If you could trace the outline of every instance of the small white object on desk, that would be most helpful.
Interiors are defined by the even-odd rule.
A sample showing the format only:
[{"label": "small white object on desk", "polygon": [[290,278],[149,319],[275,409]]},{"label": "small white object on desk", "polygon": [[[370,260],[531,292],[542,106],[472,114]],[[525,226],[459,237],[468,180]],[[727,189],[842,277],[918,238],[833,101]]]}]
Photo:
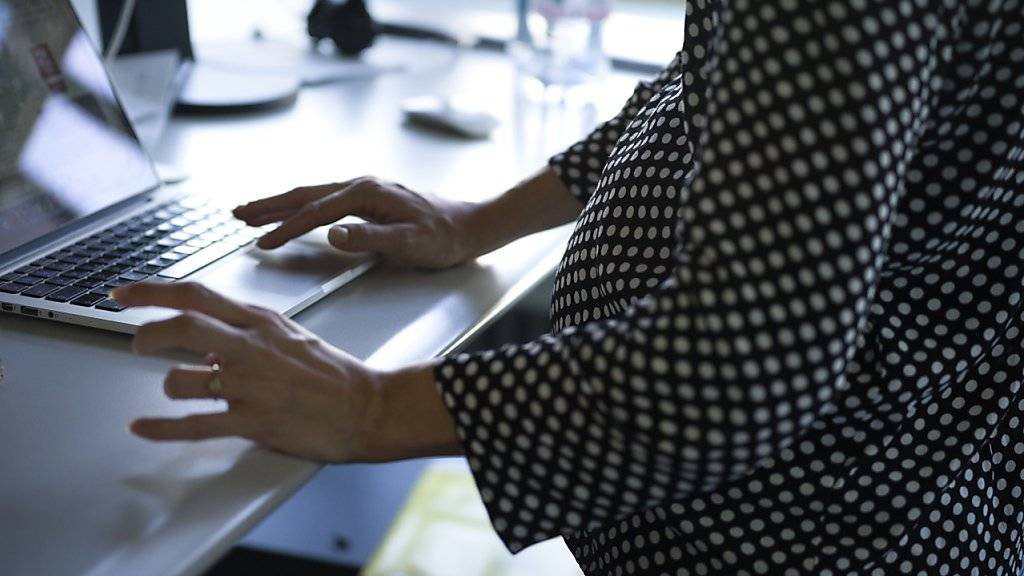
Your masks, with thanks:
[{"label": "small white object on desk", "polygon": [[403,105],[403,110],[410,123],[422,125],[433,128],[437,128],[470,138],[479,139],[487,138],[500,123],[494,115],[487,111],[457,99],[447,99],[434,96],[425,96],[407,100]]}]

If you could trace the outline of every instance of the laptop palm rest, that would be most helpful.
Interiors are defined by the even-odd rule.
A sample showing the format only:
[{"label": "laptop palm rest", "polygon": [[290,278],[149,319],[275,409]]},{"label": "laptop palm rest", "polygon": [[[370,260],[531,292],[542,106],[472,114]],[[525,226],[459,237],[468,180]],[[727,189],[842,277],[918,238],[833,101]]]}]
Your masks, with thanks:
[{"label": "laptop palm rest", "polygon": [[286,312],[335,283],[339,277],[350,273],[363,271],[371,258],[365,254],[344,253],[330,246],[326,239],[326,229],[319,229],[292,241],[277,250],[267,251],[250,246],[207,267],[184,279],[184,281],[198,281],[211,288],[231,297],[280,312]]}]

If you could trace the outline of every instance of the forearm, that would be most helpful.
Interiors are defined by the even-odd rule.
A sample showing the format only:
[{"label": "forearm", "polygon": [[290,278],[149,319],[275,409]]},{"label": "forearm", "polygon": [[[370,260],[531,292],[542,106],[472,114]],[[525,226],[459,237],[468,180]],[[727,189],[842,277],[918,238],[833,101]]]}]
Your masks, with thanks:
[{"label": "forearm", "polygon": [[518,184],[500,196],[476,205],[466,214],[466,228],[473,257],[489,253],[521,237],[569,223],[577,218],[583,206],[569,191],[550,167]]},{"label": "forearm", "polygon": [[357,461],[380,462],[422,457],[462,455],[462,448],[456,435],[454,422],[442,400],[434,378],[434,362],[429,362],[379,374],[370,390],[370,399],[366,402],[367,412],[362,431],[362,446],[357,451]]}]

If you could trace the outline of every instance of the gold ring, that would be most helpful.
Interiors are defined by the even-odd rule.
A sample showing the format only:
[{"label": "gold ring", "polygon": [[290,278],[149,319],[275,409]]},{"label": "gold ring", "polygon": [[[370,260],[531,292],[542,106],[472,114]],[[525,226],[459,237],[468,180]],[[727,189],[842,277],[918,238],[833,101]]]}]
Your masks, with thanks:
[{"label": "gold ring", "polygon": [[220,371],[221,369],[219,364],[213,364],[211,367],[212,377],[208,384],[208,389],[211,395],[215,399],[220,399],[222,392],[223,394],[224,387],[220,377]]}]

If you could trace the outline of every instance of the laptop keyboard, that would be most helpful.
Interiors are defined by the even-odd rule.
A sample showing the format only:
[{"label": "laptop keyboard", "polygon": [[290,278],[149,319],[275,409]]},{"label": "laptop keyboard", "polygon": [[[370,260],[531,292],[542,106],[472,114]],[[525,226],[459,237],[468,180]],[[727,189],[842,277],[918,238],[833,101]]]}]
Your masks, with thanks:
[{"label": "laptop keyboard", "polygon": [[162,205],[142,214],[116,224],[76,243],[58,250],[0,277],[0,292],[65,303],[113,312],[121,312],[125,307],[107,297],[111,289],[127,284],[146,280],[173,281],[183,278],[247,245],[263,234],[261,230],[248,227],[225,210],[207,205],[202,198],[189,197]]}]

